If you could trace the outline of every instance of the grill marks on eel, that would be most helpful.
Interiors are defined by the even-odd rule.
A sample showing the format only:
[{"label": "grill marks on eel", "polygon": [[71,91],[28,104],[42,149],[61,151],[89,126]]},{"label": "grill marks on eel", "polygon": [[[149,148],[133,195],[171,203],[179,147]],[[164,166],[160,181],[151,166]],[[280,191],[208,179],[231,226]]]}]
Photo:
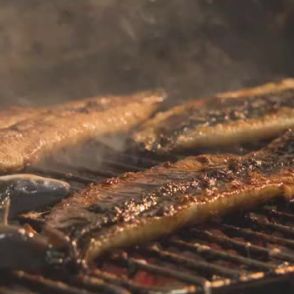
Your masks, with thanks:
[{"label": "grill marks on eel", "polygon": [[88,99],[80,101],[76,101],[53,107],[34,112],[23,120],[11,124],[6,128],[0,129],[0,173],[9,172],[22,169],[26,166],[41,159],[45,156],[65,147],[75,146],[81,144],[90,140],[109,135],[127,132],[149,117],[156,109],[163,98],[164,93],[158,92],[144,92],[124,97],[104,97]]},{"label": "grill marks on eel", "polygon": [[70,237],[80,253],[82,258],[89,262],[104,252],[114,248],[136,244],[150,240],[172,232],[187,224],[200,222],[208,218],[221,215],[232,210],[255,206],[274,197],[282,196],[289,197],[294,196],[294,134],[291,130],[260,151],[241,157],[230,155],[205,155],[187,158],[174,164],[165,164],[143,172],[126,174],[119,178],[112,179],[103,184],[93,185],[65,200],[53,209],[47,220],[47,226],[60,230]]},{"label": "grill marks on eel", "polygon": [[156,152],[169,152],[175,150],[179,150],[188,149],[194,147],[209,147],[250,142],[252,140],[272,138],[282,131],[294,126],[294,79],[288,79],[277,83],[268,84],[258,87],[229,93],[221,94],[202,103],[202,107],[199,107],[199,100],[191,101],[156,115],[153,119],[148,121],[139,131],[134,134],[134,141],[142,145],[144,149]]}]

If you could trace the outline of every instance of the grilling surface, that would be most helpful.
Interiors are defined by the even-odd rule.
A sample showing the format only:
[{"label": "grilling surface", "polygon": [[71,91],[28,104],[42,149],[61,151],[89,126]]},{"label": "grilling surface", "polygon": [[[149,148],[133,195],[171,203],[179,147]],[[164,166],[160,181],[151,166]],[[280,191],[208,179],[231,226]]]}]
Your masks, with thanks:
[{"label": "grilling surface", "polygon": [[98,261],[95,267],[89,271],[79,274],[66,272],[58,270],[40,274],[34,274],[17,271],[1,277],[3,285],[0,293],[5,293],[13,287],[26,293],[34,292],[55,293],[192,293],[211,293],[211,291],[236,291],[245,287],[251,289],[261,283],[290,278],[294,271],[294,243],[293,239],[294,205],[282,201],[271,203],[257,210],[245,214],[240,217],[230,217],[222,221],[218,220],[210,224],[195,226],[184,230],[166,239],[155,242],[142,247],[133,247],[126,251],[117,251]]},{"label": "grilling surface", "polygon": [[294,133],[289,131],[259,151],[239,157],[232,155],[203,155],[196,157],[190,157],[172,164],[164,164],[142,172],[125,174],[118,178],[114,178],[108,182],[90,186],[69,197],[53,208],[46,219],[46,226],[57,229],[70,238],[81,258],[88,264],[106,251],[119,247],[128,246],[148,241],[173,232],[188,224],[202,222],[241,208],[249,208],[279,196],[291,197],[294,184],[292,174],[294,155]]},{"label": "grilling surface", "polygon": [[[233,293],[246,289],[251,290],[268,285],[268,290],[276,283],[290,280],[294,272],[294,232],[292,228],[294,221],[294,204],[281,199],[266,205],[254,211],[242,214],[242,216],[230,216],[224,219],[215,219],[213,223],[203,224],[182,230],[178,233],[168,238],[147,244],[141,247],[133,247],[126,250],[119,250],[100,259],[91,270],[79,274],[74,271],[69,273],[61,270],[39,274],[34,274],[20,271],[7,274],[2,281],[6,281],[1,288],[4,294],[13,287],[25,293],[39,293],[41,288],[43,293],[196,293]],[[93,181],[94,177],[98,182],[109,177],[109,171],[103,176],[103,171],[76,170],[64,165],[65,172],[50,170],[41,170],[33,169],[35,173],[67,179],[78,191]],[[126,158],[133,163],[132,168],[142,169],[142,161],[148,166],[156,163],[144,157],[136,158],[129,155],[125,158],[121,155],[122,163]],[[112,173],[117,174],[130,167],[116,162],[112,168]],[[28,214],[25,218],[25,222],[37,223],[43,220],[38,216]]]},{"label": "grilling surface", "polygon": [[[130,248],[126,250],[113,250],[96,260],[92,267],[77,269],[75,264],[64,264],[61,256],[61,265],[56,264],[44,270],[35,272],[15,271],[4,271],[0,279],[0,293],[124,293],[187,293],[235,290],[239,287],[255,285],[262,281],[273,282],[279,280],[286,279],[294,273],[294,232],[292,228],[294,220],[294,204],[281,199],[265,206],[239,216],[229,216],[224,219],[214,219],[209,223],[184,229],[173,235],[144,245]],[[151,166],[158,164],[157,157],[145,150],[144,153],[134,156],[128,153],[119,153],[109,160],[103,158],[103,164],[98,169],[86,167],[78,167],[58,162],[56,166],[52,168],[47,164],[44,169],[36,166],[27,167],[25,171],[39,175],[68,181],[74,190],[79,191],[91,183],[97,183],[126,171],[139,171]],[[20,222],[31,224],[36,230],[43,226],[48,210],[41,212],[32,212],[22,215]],[[58,255],[50,259],[58,261]],[[166,158],[158,156],[163,162]],[[286,100],[292,103],[287,95]],[[278,161],[274,160],[273,168]]]}]

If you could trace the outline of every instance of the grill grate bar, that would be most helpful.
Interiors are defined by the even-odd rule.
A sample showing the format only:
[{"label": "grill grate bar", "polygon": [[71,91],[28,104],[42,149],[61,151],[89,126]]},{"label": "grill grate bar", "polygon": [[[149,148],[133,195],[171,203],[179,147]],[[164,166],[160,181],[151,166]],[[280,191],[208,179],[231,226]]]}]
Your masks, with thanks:
[{"label": "grill grate bar", "polygon": [[[105,280],[105,281],[117,286],[126,288],[127,289],[131,291],[131,293],[148,293],[152,292],[155,293],[158,292],[159,294],[162,289],[161,288],[146,286],[147,285],[142,286],[127,279],[118,277],[118,276],[109,273],[103,272],[98,269],[94,269],[96,270],[93,270],[90,277],[92,277]],[[195,292],[194,290],[193,293]]]},{"label": "grill grate bar", "polygon": [[153,246],[146,249],[145,249],[147,253],[158,256],[162,259],[164,259],[172,261],[175,265],[180,266],[185,266],[189,268],[197,270],[201,270],[209,273],[210,274],[215,274],[234,279],[238,279],[242,273],[239,271],[234,270],[230,269],[226,269],[220,266],[206,262],[197,260],[193,260],[170,251],[166,250],[162,250],[157,246]]},{"label": "grill grate bar", "polygon": [[255,269],[261,270],[270,271],[275,269],[275,266],[270,264],[253,259],[237,255],[230,254],[224,251],[216,250],[212,248],[207,245],[204,245],[196,242],[190,243],[177,238],[173,238],[171,241],[172,246],[173,245],[193,251],[197,252],[197,253],[216,258],[220,258],[221,260],[225,260],[235,262],[249,266],[254,268]]},{"label": "grill grate bar", "polygon": [[254,224],[260,225],[262,227],[267,228],[271,230],[275,230],[288,235],[294,236],[294,230],[292,227],[284,225],[271,222],[264,216],[260,214],[254,213],[249,213],[248,217],[246,218]]},{"label": "grill grate bar", "polygon": [[141,171],[145,169],[144,167],[139,167],[139,165],[137,165],[130,163],[123,162],[110,160],[104,159],[103,159],[102,163],[103,167],[105,165],[116,168],[116,169],[124,171]]},{"label": "grill grate bar", "polygon": [[206,279],[202,277],[188,273],[183,272],[171,269],[171,268],[161,265],[156,264],[152,264],[144,260],[139,259],[135,258],[117,257],[116,256],[115,260],[122,263],[127,264],[129,268],[136,269],[141,269],[158,275],[162,275],[176,279],[183,282],[196,285],[201,287],[202,289],[206,289],[210,288],[210,282]]},{"label": "grill grate bar", "polygon": [[[59,280],[57,281],[52,280],[48,278],[46,278],[42,276],[37,276],[20,271],[13,273],[11,278],[13,279],[14,283],[17,281],[29,287],[30,288],[38,290],[36,291],[42,290],[42,293],[71,294],[90,294],[94,293],[81,288],[77,288],[69,285]],[[111,294],[115,294],[110,292],[109,292]]]},{"label": "grill grate bar", "polygon": [[68,180],[66,181],[72,182],[72,181],[79,184],[88,185],[92,183],[97,183],[105,179],[105,177],[97,176],[96,179],[95,179],[81,175],[76,175],[72,173],[61,172],[54,169],[48,169],[37,167],[31,167],[26,170],[29,172],[31,172],[45,176],[50,176],[59,179]]},{"label": "grill grate bar", "polygon": [[[124,164],[116,163],[109,161],[115,166],[114,170],[108,170],[105,166],[101,166],[101,169],[94,170],[84,167],[71,167],[70,165],[62,163],[62,166],[54,167],[42,167],[32,166],[27,168],[28,172],[36,173],[41,175],[55,177],[53,178],[63,179],[68,181],[75,182],[85,185],[88,185],[92,183],[98,183],[108,178],[116,177],[125,172],[129,172],[130,170],[135,171],[141,171],[146,168],[141,168],[134,166],[130,164]],[[106,165],[109,167],[109,164]]]},{"label": "grill grate bar", "polygon": [[108,283],[108,281],[101,280],[100,278],[87,275],[83,275],[79,277],[77,282],[79,286],[84,287],[91,290],[92,291],[99,291],[100,294],[102,290],[103,292],[108,294],[129,294],[131,293],[120,285],[112,285],[115,283]]},{"label": "grill grate bar", "polygon": [[7,287],[0,287],[0,294],[38,294],[38,293],[34,291],[34,292],[30,289],[26,288],[22,286],[17,285],[13,285],[13,287],[5,286]]},{"label": "grill grate bar", "polygon": [[278,237],[274,235],[271,235],[261,232],[254,231],[250,229],[238,227],[234,225],[224,224],[219,225],[226,231],[227,230],[232,233],[236,236],[243,236],[251,239],[260,240],[280,245],[289,247],[293,249],[294,249],[294,241],[282,237]]},{"label": "grill grate bar", "polygon": [[241,251],[249,256],[252,254],[265,256],[268,258],[276,258],[283,261],[289,261],[294,262],[294,254],[280,250],[279,248],[274,249],[270,249],[253,244],[249,242],[245,242],[241,241],[225,236],[216,235],[211,232],[207,230],[202,231],[198,229],[193,228],[191,231],[196,234],[200,237],[200,236],[210,241],[219,243],[219,244],[233,248]]},{"label": "grill grate bar", "polygon": [[50,161],[44,165],[55,170],[74,171],[80,173],[86,173],[99,176],[106,177],[113,177],[124,172],[135,171],[141,171],[149,167],[159,164],[162,160],[153,159],[145,157],[140,157],[136,155],[120,153],[116,153],[112,154],[105,154],[104,158],[95,163],[95,167],[94,171],[87,163],[82,163],[82,165],[76,165],[71,162],[59,161],[54,158],[50,159]]},{"label": "grill grate bar", "polygon": [[[100,160],[94,165],[101,170],[104,170],[105,168],[110,170],[113,169],[116,171],[138,171],[142,170],[146,167],[145,166],[136,164],[131,161],[135,160],[131,158],[127,160],[126,158],[122,159],[120,159],[118,155],[115,155],[111,156],[107,156],[107,157]],[[68,170],[73,170],[77,171],[84,170],[88,170],[89,172],[96,172],[96,168],[95,171],[91,170],[88,165],[84,163],[83,165],[73,165],[71,162],[57,161],[55,159],[51,159],[53,160],[50,160],[50,166],[54,166],[57,170],[60,167],[64,168]],[[110,158],[111,159],[106,159],[106,158]]]},{"label": "grill grate bar", "polygon": [[278,210],[275,208],[267,207],[265,207],[261,209],[262,213],[266,213],[268,215],[276,217],[279,217],[289,221],[294,222],[294,215],[290,213],[279,210]]},{"label": "grill grate bar", "polygon": [[83,167],[75,167],[75,170],[80,174],[85,174],[93,176],[96,178],[97,177],[100,179],[102,179],[114,177],[118,176],[119,172],[120,171],[115,170],[115,171],[109,169],[109,167],[102,167],[100,168],[104,170],[93,170],[89,168]]}]

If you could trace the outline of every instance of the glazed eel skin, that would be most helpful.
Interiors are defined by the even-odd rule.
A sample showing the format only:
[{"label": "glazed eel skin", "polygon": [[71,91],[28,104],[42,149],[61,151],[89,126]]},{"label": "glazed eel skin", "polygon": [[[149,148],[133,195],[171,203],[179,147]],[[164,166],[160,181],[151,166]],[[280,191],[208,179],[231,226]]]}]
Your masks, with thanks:
[{"label": "glazed eel skin", "polygon": [[290,198],[294,196],[294,132],[289,130],[285,134],[257,152],[242,156],[230,155],[204,155],[189,157],[175,163],[167,163],[142,172],[125,174],[118,178],[114,178],[102,184],[94,184],[64,200],[52,209],[46,220],[47,228],[56,229],[64,233],[70,239],[85,262],[90,263],[105,252],[115,248],[138,244],[170,233],[188,224],[201,222],[207,219],[216,217],[235,210],[254,207],[271,199],[280,196]]},{"label": "glazed eel skin", "polygon": [[212,147],[217,147],[248,143],[259,140],[270,139],[289,128],[294,127],[294,79],[286,79],[279,82],[266,84],[255,88],[243,89],[235,92],[231,92],[217,95],[206,100],[193,100],[172,108],[164,112],[158,113],[153,119],[149,120],[132,136],[135,143],[140,145],[142,149],[159,153],[166,153],[176,151],[182,151],[186,149]]},{"label": "glazed eel skin", "polygon": [[13,171],[21,170],[26,166],[41,159],[45,156],[53,153],[63,148],[78,145],[93,139],[113,134],[127,132],[149,117],[158,107],[164,96],[164,92],[143,92],[127,96],[104,97],[88,99],[67,103],[53,107],[34,111],[22,120],[11,123],[5,128],[0,128],[0,173],[5,173]]}]

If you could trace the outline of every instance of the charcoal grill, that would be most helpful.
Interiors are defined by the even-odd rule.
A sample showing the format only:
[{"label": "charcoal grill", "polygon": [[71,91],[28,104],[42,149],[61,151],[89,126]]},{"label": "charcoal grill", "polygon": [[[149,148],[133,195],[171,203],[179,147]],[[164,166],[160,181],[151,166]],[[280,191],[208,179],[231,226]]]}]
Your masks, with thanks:
[{"label": "charcoal grill", "polygon": [[[2,24],[0,31],[2,66],[1,74],[0,105],[19,104],[36,104],[43,105],[82,97],[105,94],[127,93],[139,90],[163,87],[172,99],[168,101],[167,106],[180,103],[184,98],[201,97],[225,90],[231,90],[293,75],[294,6],[291,0],[225,1],[202,0],[198,1],[135,1],[100,1],[84,0],[68,1],[54,0],[37,4],[32,0],[24,4],[19,1],[2,1],[0,20]],[[184,229],[173,235],[142,246],[114,252],[97,261],[95,268],[78,274],[70,269],[56,269],[50,272],[30,273],[21,271],[0,273],[0,294],[5,293],[19,294],[52,293],[76,294],[81,293],[169,293],[173,294],[200,293],[294,293],[294,203],[286,203],[282,200],[239,215]],[[26,171],[69,181],[76,191],[91,183],[99,182],[125,171],[138,171],[158,163],[148,155],[134,156],[130,154],[108,154],[98,169],[50,160],[42,166],[32,167]],[[37,228],[41,225],[43,212],[23,216],[19,221],[28,222]]]},{"label": "charcoal grill", "polygon": [[[79,274],[60,269],[51,273],[33,274],[20,271],[2,274],[0,293],[121,293],[172,293],[176,294],[193,293],[262,293],[274,293],[279,290],[285,293],[293,293],[294,261],[294,203],[286,203],[281,200],[266,205],[254,211],[246,212],[241,216],[231,216],[221,220],[214,220],[208,224],[196,226],[184,229],[176,234],[142,246],[114,252],[100,260],[97,260],[96,267]],[[104,162],[98,171],[88,169],[51,161],[52,166],[45,169],[38,167],[29,168],[28,171],[69,181],[76,190],[80,189],[89,183],[98,182],[104,179],[118,174],[125,170],[140,170],[144,167],[154,165],[155,161],[143,156],[135,157],[128,155],[116,155],[117,160]],[[33,219],[25,215],[23,220],[34,225],[39,224],[40,218]]]}]

